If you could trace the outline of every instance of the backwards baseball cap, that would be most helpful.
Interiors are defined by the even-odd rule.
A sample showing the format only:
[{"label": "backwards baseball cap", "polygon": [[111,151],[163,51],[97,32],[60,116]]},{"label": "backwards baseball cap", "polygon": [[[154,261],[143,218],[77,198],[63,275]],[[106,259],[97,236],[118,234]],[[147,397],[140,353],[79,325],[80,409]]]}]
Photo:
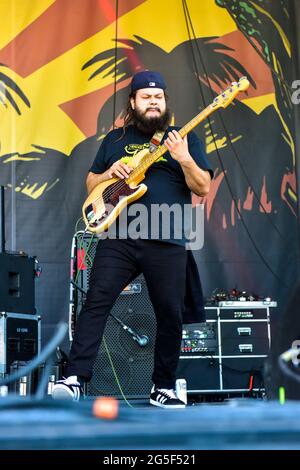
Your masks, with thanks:
[{"label": "backwards baseball cap", "polygon": [[132,93],[140,89],[147,88],[159,88],[164,90],[166,89],[166,85],[164,80],[162,76],[159,72],[149,71],[143,71],[135,74],[132,79],[131,86],[131,93]]}]

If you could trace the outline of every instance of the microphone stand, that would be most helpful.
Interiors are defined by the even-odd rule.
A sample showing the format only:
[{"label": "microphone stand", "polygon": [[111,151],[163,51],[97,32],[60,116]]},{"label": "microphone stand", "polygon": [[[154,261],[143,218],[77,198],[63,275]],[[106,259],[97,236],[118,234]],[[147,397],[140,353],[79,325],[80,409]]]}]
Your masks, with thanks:
[{"label": "microphone stand", "polygon": [[[136,341],[140,347],[145,347],[149,342],[149,337],[145,335],[138,335],[133,329],[128,326],[123,322],[118,317],[111,313],[109,315],[128,333],[132,338],[132,339]],[[86,297],[87,293],[86,290],[77,285],[72,279],[70,283]]]}]

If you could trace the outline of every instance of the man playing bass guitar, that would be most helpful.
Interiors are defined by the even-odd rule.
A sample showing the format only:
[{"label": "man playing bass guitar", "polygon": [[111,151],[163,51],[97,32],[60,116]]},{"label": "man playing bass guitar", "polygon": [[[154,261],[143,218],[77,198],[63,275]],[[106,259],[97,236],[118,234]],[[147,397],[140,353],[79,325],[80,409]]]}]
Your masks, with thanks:
[{"label": "man playing bass guitar", "polygon": [[[90,278],[86,301],[76,325],[67,371],[66,379],[57,382],[53,389],[53,398],[65,398],[77,400],[81,397],[83,383],[91,379],[94,364],[109,312],[120,293],[138,274],[143,273],[156,316],[157,330],[154,356],[153,387],[150,393],[150,404],[165,408],[181,408],[186,405],[178,399],[175,390],[176,373],[181,347],[184,304],[186,291],[187,249],[188,237],[186,228],[191,220],[184,220],[190,212],[183,209],[191,203],[191,192],[201,196],[208,194],[213,173],[205,156],[202,143],[192,131],[182,139],[177,128],[170,126],[171,114],[167,106],[166,85],[161,73],[150,71],[142,71],[133,76],[124,127],[110,131],[104,139],[87,177],[87,188],[89,194],[102,183],[117,177],[117,189],[135,171],[129,163],[137,152],[158,145],[157,130],[168,151],[147,169],[144,180],[147,189],[137,201],[128,206],[128,216],[124,225],[124,216],[117,220],[114,229],[114,236],[109,236],[110,229],[98,244]],[[173,208],[177,210],[165,220],[163,216],[154,220],[154,207]],[[143,209],[144,219],[139,219],[139,224],[134,222],[133,211],[135,203]],[[109,196],[112,190],[108,187],[105,194]]]}]

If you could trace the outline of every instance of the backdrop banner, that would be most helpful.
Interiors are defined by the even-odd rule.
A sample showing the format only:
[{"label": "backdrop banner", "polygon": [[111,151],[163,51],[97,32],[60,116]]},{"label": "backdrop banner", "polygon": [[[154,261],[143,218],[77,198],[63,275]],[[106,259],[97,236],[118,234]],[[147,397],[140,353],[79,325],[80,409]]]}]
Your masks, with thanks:
[{"label": "backdrop banner", "polygon": [[[231,83],[246,75],[252,84],[247,92],[239,95],[227,109],[216,112],[195,129],[205,146],[208,158],[215,171],[215,176],[209,196],[205,200],[205,246],[195,254],[206,296],[216,288],[247,290],[262,296],[270,296],[283,305],[290,289],[297,277],[298,237],[297,227],[296,162],[293,109],[291,97],[292,76],[293,32],[289,0],[256,0],[247,2],[238,0],[78,0],[0,0],[0,183],[6,186],[7,249],[23,250],[31,255],[36,255],[44,271],[37,283],[37,306],[43,320],[44,341],[48,339],[59,319],[68,317],[71,242],[86,194],[85,178],[104,136],[115,126],[122,126],[132,74],[144,69],[158,70],[164,75],[175,125],[184,125]],[[194,205],[203,202],[199,197],[193,196]]]}]

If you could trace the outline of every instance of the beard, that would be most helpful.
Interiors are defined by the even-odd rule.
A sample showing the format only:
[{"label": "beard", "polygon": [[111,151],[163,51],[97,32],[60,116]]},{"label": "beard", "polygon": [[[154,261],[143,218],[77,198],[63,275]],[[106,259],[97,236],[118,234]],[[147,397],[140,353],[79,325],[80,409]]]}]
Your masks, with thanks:
[{"label": "beard", "polygon": [[137,109],[132,110],[133,116],[133,122],[136,127],[142,132],[146,134],[152,134],[158,131],[165,131],[168,127],[171,121],[171,114],[170,109],[166,108],[165,112],[159,116],[155,117],[148,117],[144,114],[148,111],[142,112]]}]

